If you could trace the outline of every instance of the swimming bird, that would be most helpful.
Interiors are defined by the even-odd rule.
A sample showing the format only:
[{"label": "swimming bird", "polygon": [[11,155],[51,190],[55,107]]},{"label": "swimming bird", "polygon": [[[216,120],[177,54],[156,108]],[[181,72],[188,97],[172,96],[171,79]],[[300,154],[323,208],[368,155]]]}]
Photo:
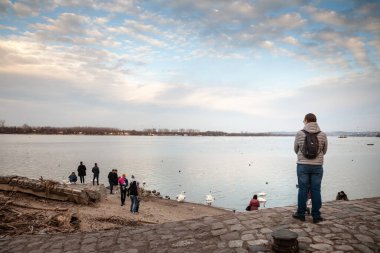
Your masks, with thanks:
[{"label": "swimming bird", "polygon": [[267,201],[266,199],[262,197],[258,197],[257,201],[258,200],[262,205],[263,203],[264,208]]},{"label": "swimming bird", "polygon": [[211,194],[211,190],[210,192],[207,196],[206,194],[206,204],[211,205],[215,200],[215,199]]},{"label": "swimming bird", "polygon": [[184,202],[186,197],[185,192],[186,191],[182,191],[181,193],[176,196],[177,201],[180,202]]},{"label": "swimming bird", "polygon": [[264,208],[267,201],[265,197],[266,197],[266,193],[262,192],[258,194],[258,198],[256,199],[261,203],[259,204],[263,204]]}]

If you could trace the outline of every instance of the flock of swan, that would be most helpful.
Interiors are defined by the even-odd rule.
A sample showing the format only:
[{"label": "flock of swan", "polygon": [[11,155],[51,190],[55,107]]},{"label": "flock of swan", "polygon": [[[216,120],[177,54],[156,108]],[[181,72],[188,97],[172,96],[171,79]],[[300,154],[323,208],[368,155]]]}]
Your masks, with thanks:
[{"label": "flock of swan", "polygon": [[[266,198],[266,193],[262,192],[258,194],[258,200],[260,203],[260,205],[263,204],[264,208],[267,201]],[[215,199],[214,195],[213,197],[210,190],[209,194],[206,195],[205,202],[208,205],[212,205],[212,204],[215,200]],[[182,191],[181,193],[176,196],[176,200],[179,202],[184,202],[186,198],[185,191]],[[62,180],[64,184],[69,184],[69,180]],[[146,183],[147,182],[143,181],[143,187],[145,187]]]},{"label": "flock of swan", "polygon": [[[267,203],[266,197],[266,193],[262,192],[258,194],[258,198],[257,198],[261,205],[262,204],[265,208],[266,201]],[[215,200],[215,196],[214,198],[212,195],[210,190],[210,193],[206,195],[206,197],[205,201],[207,205],[211,205]],[[181,193],[176,196],[177,201],[180,202],[184,202],[186,198],[185,191],[182,191]]]}]

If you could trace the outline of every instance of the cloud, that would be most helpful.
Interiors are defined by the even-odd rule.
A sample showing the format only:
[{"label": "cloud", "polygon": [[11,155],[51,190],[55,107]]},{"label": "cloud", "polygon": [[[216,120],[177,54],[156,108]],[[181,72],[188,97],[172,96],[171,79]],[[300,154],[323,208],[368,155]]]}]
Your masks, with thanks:
[{"label": "cloud", "polygon": [[356,37],[357,38],[351,38],[346,41],[346,46],[350,51],[355,58],[358,63],[363,66],[367,66],[369,65],[369,61],[368,56],[366,52],[365,45],[366,44],[362,42],[361,39]]},{"label": "cloud", "polygon": [[300,44],[298,40],[295,38],[291,36],[286,36],[288,37],[283,38],[283,42],[287,43],[288,44],[294,45],[296,46]]},{"label": "cloud", "polygon": [[41,34],[48,34],[44,37],[60,36],[73,35],[85,35],[87,32],[87,25],[89,24],[90,18],[72,13],[61,13],[57,19],[53,19],[51,18],[47,19],[49,24],[45,24],[39,23],[30,25],[30,28],[35,29]]},{"label": "cloud", "polygon": [[288,13],[283,15],[282,15],[272,19],[269,19],[266,23],[265,21],[265,25],[272,27],[277,27],[287,29],[293,29],[302,26],[306,24],[306,20],[298,13]]},{"label": "cloud", "polygon": [[97,1],[95,5],[94,3],[94,8],[104,10],[114,13],[135,13],[139,11],[139,7],[138,6],[134,0],[115,0],[111,1]]},{"label": "cloud", "polygon": [[12,13],[12,12],[16,14],[17,16],[21,17],[36,16],[40,14],[43,10],[53,10],[56,6],[55,1],[47,0],[32,0],[12,2],[8,0],[0,0],[0,13],[8,13],[6,12]]},{"label": "cloud", "polygon": [[18,29],[16,27],[1,25],[0,23],[0,29],[8,30],[12,31],[16,31]]},{"label": "cloud", "polygon": [[8,0],[0,0],[0,13],[2,14],[6,14],[11,8],[12,10],[12,2]]},{"label": "cloud", "polygon": [[309,13],[314,20],[318,22],[335,26],[341,26],[347,24],[347,22],[346,18],[340,15],[336,12],[331,10],[322,10],[315,7],[309,6],[303,8],[305,11]]},{"label": "cloud", "polygon": [[29,6],[21,3],[16,2],[13,6],[13,9],[18,16],[29,16],[29,15],[33,16],[37,16],[39,13]]},{"label": "cloud", "polygon": [[[304,108],[309,108],[308,110],[321,112],[321,114],[332,115],[338,115],[344,113],[352,113],[352,116],[362,113],[373,113],[379,109],[378,102],[378,97],[380,93],[380,87],[377,82],[378,78],[380,78],[380,72],[367,72],[365,73],[354,73],[332,77],[322,77],[311,80],[306,84],[295,91],[292,97],[288,100],[283,101],[284,107],[282,107],[288,109],[290,108],[284,104],[288,103],[294,107],[289,109],[293,110],[304,110]],[[341,115],[342,118],[346,118],[345,115]],[[290,101],[297,101],[295,103]]]}]

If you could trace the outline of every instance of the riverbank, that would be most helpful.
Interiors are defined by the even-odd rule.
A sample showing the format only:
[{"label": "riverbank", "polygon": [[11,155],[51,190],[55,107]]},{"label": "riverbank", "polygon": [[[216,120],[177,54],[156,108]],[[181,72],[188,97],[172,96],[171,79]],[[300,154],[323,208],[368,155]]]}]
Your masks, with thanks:
[{"label": "riverbank", "polygon": [[350,252],[375,253],[380,252],[380,198],[375,198],[345,201],[335,201],[323,203],[322,214],[325,220],[317,224],[313,224],[309,215],[304,223],[291,217],[296,207],[292,206],[263,209],[256,212],[229,212],[225,214],[188,220],[136,227],[125,227],[120,229],[98,232],[50,235],[25,235],[0,239],[0,252],[121,252],[225,252],[273,252],[272,248],[273,242],[271,233],[279,229],[286,229],[297,233],[300,252],[322,253],[327,252]]},{"label": "riverbank", "polygon": [[146,224],[157,224],[198,218],[229,213],[228,211],[210,206],[185,202],[181,203],[174,200],[161,199],[156,197],[148,196],[141,197],[140,207],[138,215],[130,213],[130,200],[127,198],[125,206],[121,206],[120,195],[119,193],[111,195],[107,192],[100,202],[87,205],[82,205],[69,202],[46,199],[26,194],[20,193],[0,191],[0,214],[2,217],[2,221],[0,225],[0,237],[28,234],[47,234],[62,233],[85,232],[94,232],[125,227],[125,226],[136,227]]}]

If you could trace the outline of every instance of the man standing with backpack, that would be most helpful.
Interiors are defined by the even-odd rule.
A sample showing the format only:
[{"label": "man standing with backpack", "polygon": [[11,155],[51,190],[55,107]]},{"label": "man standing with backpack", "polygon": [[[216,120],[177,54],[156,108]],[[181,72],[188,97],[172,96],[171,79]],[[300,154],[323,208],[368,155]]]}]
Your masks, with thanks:
[{"label": "man standing with backpack", "polygon": [[303,130],[297,132],[294,144],[294,150],[297,155],[297,173],[299,190],[298,188],[298,205],[297,212],[293,214],[293,218],[305,221],[306,201],[307,201],[308,191],[310,188],[312,199],[312,211],[313,223],[317,223],[323,221],[320,213],[320,209],[322,205],[321,194],[321,183],[323,175],[323,165],[324,155],[326,154],[328,145],[327,137],[325,133],[321,131],[317,123],[316,115],[310,113],[304,116],[304,126]]}]

